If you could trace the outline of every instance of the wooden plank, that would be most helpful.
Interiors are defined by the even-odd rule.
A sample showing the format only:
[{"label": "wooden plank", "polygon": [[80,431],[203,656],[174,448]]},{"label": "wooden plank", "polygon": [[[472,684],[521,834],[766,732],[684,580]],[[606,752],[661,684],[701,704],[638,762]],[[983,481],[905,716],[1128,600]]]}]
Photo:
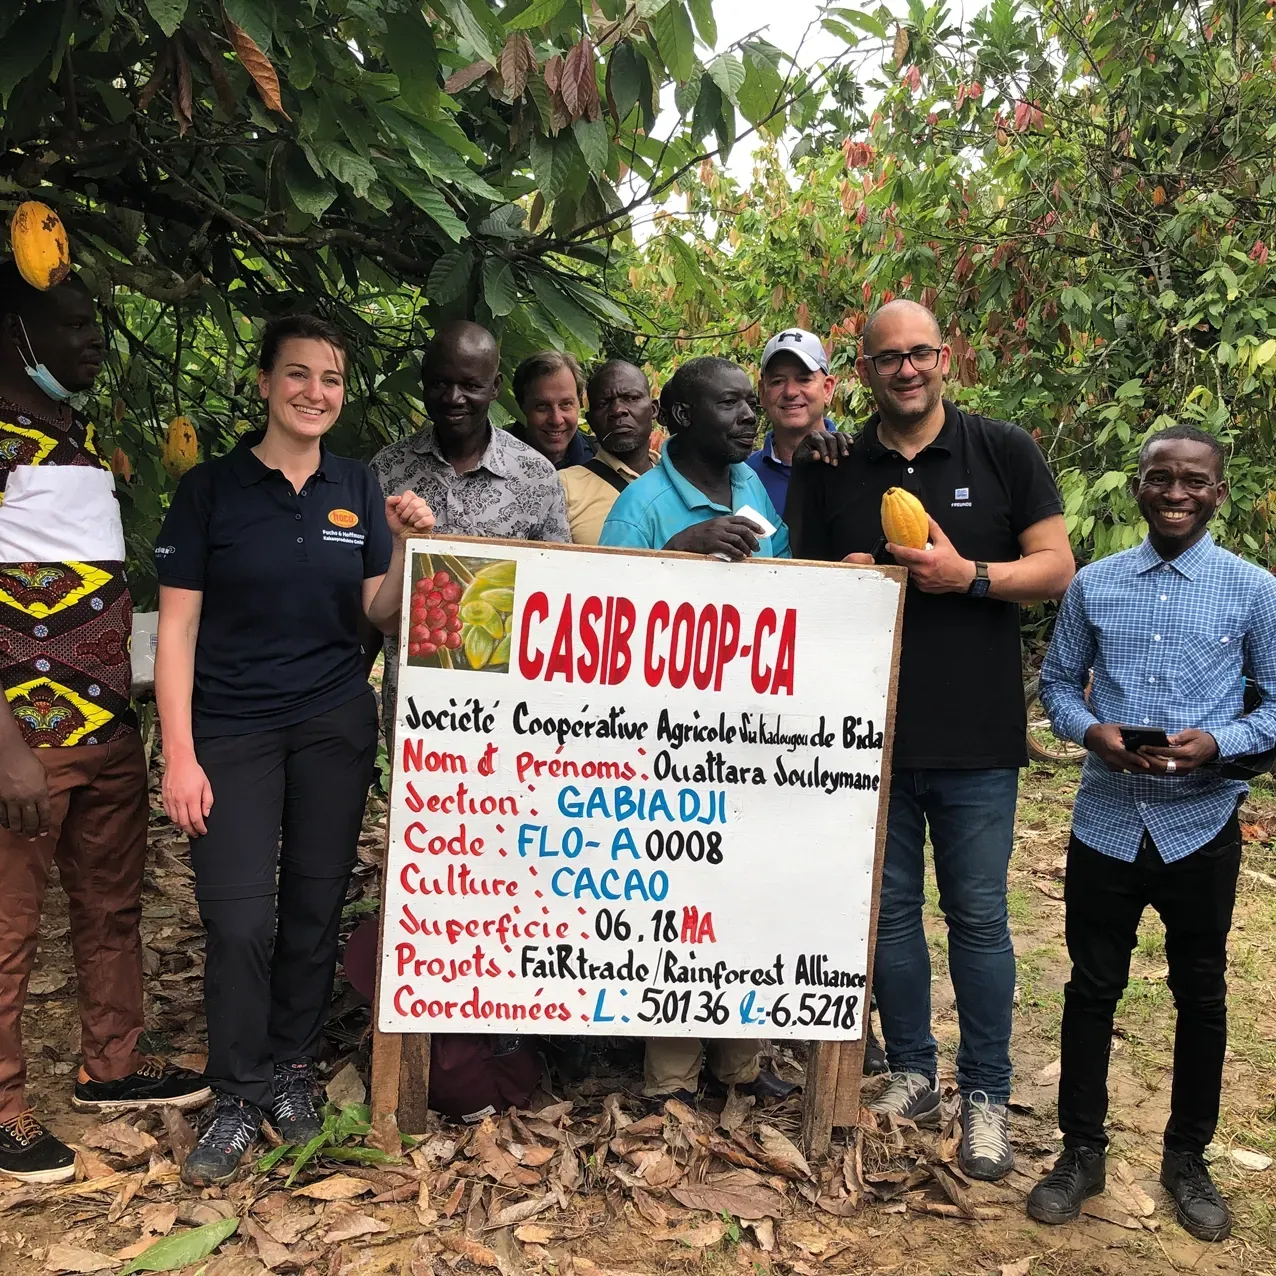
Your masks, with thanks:
[{"label": "wooden plank", "polygon": [[[827,1154],[834,1127],[846,1128],[858,1121],[868,1023],[871,1010],[871,993],[889,810],[898,681],[906,584],[904,588],[900,590],[896,618],[884,740],[866,960],[866,979],[861,1010],[862,1036],[855,1042],[810,1042],[803,1116],[803,1141],[808,1158]],[[901,569],[878,569],[895,576]]]},{"label": "wooden plank", "polygon": [[397,1118],[399,1128],[404,1134],[419,1135],[426,1133],[427,1123],[431,1041],[430,1034],[406,1034],[401,1037],[400,1068],[398,1080],[398,1095]]}]

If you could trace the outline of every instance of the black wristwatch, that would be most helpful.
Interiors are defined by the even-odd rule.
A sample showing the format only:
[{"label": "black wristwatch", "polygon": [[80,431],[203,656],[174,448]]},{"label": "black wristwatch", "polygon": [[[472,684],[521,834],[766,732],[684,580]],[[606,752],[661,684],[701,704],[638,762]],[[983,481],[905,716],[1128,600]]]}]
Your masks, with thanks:
[{"label": "black wristwatch", "polygon": [[975,569],[975,576],[968,589],[967,594],[973,598],[983,598],[987,596],[990,586],[988,567],[987,563],[976,561],[974,565]]}]

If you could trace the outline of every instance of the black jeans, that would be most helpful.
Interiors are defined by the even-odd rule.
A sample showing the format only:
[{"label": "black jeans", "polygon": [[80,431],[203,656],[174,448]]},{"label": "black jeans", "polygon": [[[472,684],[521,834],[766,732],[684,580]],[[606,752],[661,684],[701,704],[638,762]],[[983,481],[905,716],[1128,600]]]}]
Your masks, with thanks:
[{"label": "black jeans", "polygon": [[205,998],[209,1051],[207,1074],[216,1088],[270,1110],[274,1064],[312,1057],[325,1023],[332,993],[340,919],[375,762],[377,733],[375,697],[370,691],[330,711],[287,728],[196,740],[196,755],[210,782],[214,800],[205,835],[190,841],[198,904],[206,933]]},{"label": "black jeans", "polygon": [[1184,858],[1166,865],[1146,832],[1134,864],[1099,853],[1072,836],[1068,849],[1066,884],[1066,940],[1073,971],[1065,990],[1058,1111],[1065,1147],[1106,1149],[1107,1077],[1115,1008],[1126,987],[1141,914],[1150,904],[1165,922],[1168,981],[1177,1011],[1170,1118],[1163,1137],[1167,1149],[1202,1154],[1217,1126],[1226,1037],[1226,946],[1232,918],[1241,854],[1240,824],[1235,812],[1214,839]]}]

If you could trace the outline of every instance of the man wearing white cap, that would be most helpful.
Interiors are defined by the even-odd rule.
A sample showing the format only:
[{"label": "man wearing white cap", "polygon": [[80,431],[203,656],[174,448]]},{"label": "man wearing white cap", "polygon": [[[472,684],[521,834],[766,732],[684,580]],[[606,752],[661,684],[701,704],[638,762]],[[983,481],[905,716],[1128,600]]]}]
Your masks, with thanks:
[{"label": "man wearing white cap", "polygon": [[820,429],[835,430],[835,424],[824,415],[836,385],[822,341],[813,333],[793,327],[776,334],[767,343],[763,353],[759,383],[759,400],[771,425],[762,447],[745,462],[757,472],[776,510],[783,515],[789,484],[793,452],[807,435]]}]

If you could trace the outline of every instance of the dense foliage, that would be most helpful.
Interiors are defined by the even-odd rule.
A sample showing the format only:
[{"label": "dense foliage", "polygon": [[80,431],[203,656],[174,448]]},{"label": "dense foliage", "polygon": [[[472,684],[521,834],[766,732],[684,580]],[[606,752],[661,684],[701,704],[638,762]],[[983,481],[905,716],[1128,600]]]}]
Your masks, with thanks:
[{"label": "dense foliage", "polygon": [[[68,228],[74,260],[97,286],[116,346],[103,386],[105,417],[133,466],[129,527],[138,582],[167,487],[157,456],[163,425],[179,411],[191,414],[206,451],[219,449],[256,408],[251,343],[256,322],[287,307],[308,306],[336,318],[357,342],[357,356],[337,447],[364,455],[411,424],[416,357],[423,335],[441,319],[464,314],[500,333],[506,365],[547,344],[593,356],[606,329],[625,330],[629,315],[594,283],[633,214],[699,163],[757,131],[803,124],[806,78],[761,38],[719,51],[710,0],[601,0],[587,7],[558,0],[251,0],[25,0],[0,11],[0,212],[34,196],[56,208]],[[652,137],[662,86],[678,85],[679,118]]]},{"label": "dense foliage", "polygon": [[[740,188],[710,164],[684,188],[688,212],[669,210],[658,235],[626,263],[627,280],[652,332],[711,339],[650,342],[645,353],[658,374],[686,355],[717,347],[754,361],[768,332],[795,322],[829,336],[836,367],[849,376],[866,311],[893,296],[911,296],[937,308],[954,343],[959,398],[1033,428],[1062,482],[1073,541],[1085,558],[1133,544],[1142,532],[1125,484],[1145,432],[1172,422],[1197,423],[1222,435],[1232,448],[1233,499],[1224,511],[1223,535],[1235,548],[1270,564],[1276,507],[1276,262],[1276,30],[1272,0],[1201,4],[997,0],[960,30],[942,6],[911,0],[907,20],[888,29],[885,15],[842,12],[831,20],[851,39],[866,32],[880,69],[862,100],[829,104],[800,146],[795,171],[786,173],[774,148],[761,157],[751,183]],[[853,420],[864,413],[863,393],[844,380],[838,411]]]}]

